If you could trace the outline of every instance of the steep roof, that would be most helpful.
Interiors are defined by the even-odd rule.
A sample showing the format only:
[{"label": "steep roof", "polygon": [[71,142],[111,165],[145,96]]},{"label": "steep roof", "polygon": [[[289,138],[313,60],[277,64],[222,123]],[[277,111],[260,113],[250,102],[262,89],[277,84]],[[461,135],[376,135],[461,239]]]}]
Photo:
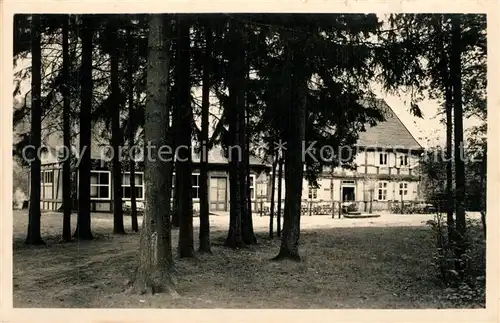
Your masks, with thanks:
[{"label": "steep roof", "polygon": [[419,150],[423,149],[406,127],[397,116],[389,105],[382,99],[376,99],[376,105],[382,110],[386,120],[372,127],[368,126],[366,127],[366,131],[359,133],[359,137],[357,145],[362,147],[393,148]]}]

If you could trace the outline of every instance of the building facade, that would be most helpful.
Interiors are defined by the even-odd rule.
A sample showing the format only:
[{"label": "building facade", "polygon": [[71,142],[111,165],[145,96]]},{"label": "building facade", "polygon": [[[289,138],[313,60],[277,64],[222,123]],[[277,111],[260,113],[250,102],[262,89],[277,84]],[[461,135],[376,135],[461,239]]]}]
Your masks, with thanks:
[{"label": "building facade", "polygon": [[377,100],[377,104],[385,116],[385,120],[359,134],[359,139],[353,152],[355,169],[351,170],[340,168],[324,172],[318,181],[319,187],[312,186],[306,180],[303,184],[303,190],[302,194],[303,200],[316,202],[327,201],[334,201],[355,203],[360,211],[367,211],[371,203],[372,210],[388,210],[395,202],[417,201],[421,199],[419,165],[419,161],[423,152],[423,148],[412,135],[390,107],[382,100]]},{"label": "building facade", "polygon": [[[320,175],[317,188],[304,179],[302,197],[303,203],[339,202],[356,203],[359,210],[367,210],[369,203],[372,210],[388,210],[393,202],[417,201],[421,198],[420,189],[419,160],[424,150],[384,100],[378,100],[377,103],[384,113],[386,120],[373,127],[369,127],[359,135],[359,139],[354,150],[354,170],[339,167],[332,170],[326,170]],[[102,147],[98,138],[94,138],[91,151],[92,164],[90,192],[92,212],[112,212],[113,202],[112,176],[108,163],[103,162]],[[229,211],[229,186],[228,163],[220,148],[214,148],[209,154],[209,210],[214,211]],[[46,210],[58,210],[62,204],[62,165],[57,160],[55,152],[49,150],[42,155],[41,198],[41,209]],[[250,158],[251,198],[254,205],[252,210],[259,210],[263,205],[269,206],[272,188],[270,177],[271,167],[254,157]],[[143,205],[145,194],[143,163],[138,161],[135,177],[136,195],[139,208]],[[192,189],[194,209],[199,209],[199,156],[193,155]],[[122,197],[125,204],[130,203],[130,175],[125,169],[122,179]],[[63,141],[61,137],[52,139],[48,147],[55,147]],[[285,195],[284,179],[282,185],[282,200]],[[275,198],[277,198],[278,183],[276,183]]]},{"label": "building facade", "polygon": [[[208,170],[209,184],[209,211],[229,211],[229,176],[227,159],[222,154],[222,150],[216,149],[209,154]],[[96,156],[92,156],[91,184],[89,188],[91,199],[91,212],[113,212],[113,192],[112,173],[106,162]],[[59,210],[62,206],[62,166],[60,162],[48,162],[46,157],[42,165],[41,188],[41,210]],[[257,185],[270,171],[270,167],[260,162],[254,158],[250,159],[250,177],[251,199],[255,204],[258,196]],[[145,195],[144,170],[144,162],[138,162],[135,173],[135,192],[138,208],[143,207]],[[199,199],[200,161],[198,157],[194,155],[192,169],[193,169],[191,181],[192,186],[193,206],[195,210],[199,210]],[[125,168],[122,175],[122,198],[125,204],[129,204],[131,197],[130,174]],[[175,171],[173,181],[175,183]],[[175,184],[173,184],[173,190],[175,190]]]}]

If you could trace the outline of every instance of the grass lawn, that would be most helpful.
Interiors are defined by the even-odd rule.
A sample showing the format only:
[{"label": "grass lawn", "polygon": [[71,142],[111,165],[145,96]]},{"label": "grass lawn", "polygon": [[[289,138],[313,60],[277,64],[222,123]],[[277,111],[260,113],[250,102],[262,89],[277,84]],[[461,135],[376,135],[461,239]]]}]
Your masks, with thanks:
[{"label": "grass lawn", "polygon": [[[300,247],[302,262],[272,262],[268,260],[278,253],[279,239],[269,240],[266,235],[269,218],[254,216],[255,228],[259,244],[243,250],[231,250],[221,246],[226,234],[228,219],[226,215],[211,216],[213,255],[197,255],[196,259],[175,259],[176,267],[177,290],[182,297],[174,299],[166,295],[132,295],[124,293],[128,280],[133,277],[140,234],[131,233],[124,236],[112,235],[112,214],[93,214],[92,225],[96,240],[87,242],[60,243],[59,238],[62,231],[62,214],[49,213],[42,215],[42,235],[48,246],[27,246],[23,244],[27,223],[26,212],[14,211],[13,271],[14,307],[117,308],[321,308],[437,308],[454,307],[445,299],[444,289],[439,286],[431,263],[433,244],[429,229],[422,224],[429,216],[400,216],[386,215],[373,219],[332,219],[326,216],[303,217]],[[199,220],[195,217],[195,246],[197,242]],[[173,229],[173,246],[177,245],[178,231]],[[130,232],[130,218],[125,216],[126,230]],[[72,224],[76,226],[76,214]]]}]

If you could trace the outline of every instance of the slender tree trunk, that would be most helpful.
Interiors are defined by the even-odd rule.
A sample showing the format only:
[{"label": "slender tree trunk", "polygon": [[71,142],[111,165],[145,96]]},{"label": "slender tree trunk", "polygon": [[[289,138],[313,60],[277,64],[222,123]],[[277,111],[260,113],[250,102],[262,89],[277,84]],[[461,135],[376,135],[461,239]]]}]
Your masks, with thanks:
[{"label": "slender tree trunk", "polygon": [[275,155],[274,160],[272,166],[271,190],[270,214],[269,227],[269,237],[273,239],[274,231],[273,225],[274,221],[274,217],[275,197],[275,193],[276,175],[276,171],[278,159],[277,155],[276,157]]},{"label": "slender tree trunk", "polygon": [[446,160],[447,158],[446,167],[446,181],[447,203],[447,222],[449,242],[454,239],[455,222],[454,219],[454,207],[453,184],[453,177],[452,166],[453,162],[452,157],[452,147],[453,143],[452,139],[453,125],[453,120],[452,111],[453,107],[452,96],[452,92],[451,87],[447,86],[446,89],[445,99],[446,117]]},{"label": "slender tree trunk", "polygon": [[[181,105],[180,100],[179,89],[182,77],[181,72],[181,67],[179,63],[181,53],[181,49],[178,37],[179,29],[179,19],[176,19],[173,30],[177,36],[173,41],[173,48],[175,48],[175,59],[173,60],[174,66],[174,83],[172,91],[171,102],[173,109],[172,113],[171,138],[170,142],[174,148],[178,146],[179,121],[179,110]],[[174,191],[173,192],[173,208],[171,218],[172,227],[179,228],[180,224],[179,209],[179,188],[181,184],[180,176],[177,172],[177,162],[174,167],[176,174],[173,180]]]},{"label": "slender tree trunk", "polygon": [[[132,27],[130,25],[127,29],[127,83],[128,87],[127,91],[128,97],[128,105],[129,123],[128,134],[130,150],[135,146],[135,133],[136,129],[135,125],[135,121],[133,117],[134,113],[134,92],[133,73],[134,57],[131,31]],[[138,232],[137,205],[137,199],[135,189],[135,156],[131,156],[129,149],[130,182],[131,198],[131,224],[133,232]]]},{"label": "slender tree trunk", "polygon": [[78,170],[79,174],[78,189],[78,209],[77,226],[74,235],[77,240],[92,240],[93,236],[91,231],[90,188],[91,154],[90,156],[91,146],[91,121],[92,99],[93,88],[92,69],[93,35],[94,34],[92,17],[87,16],[83,16],[81,22],[82,30],[81,34],[82,42],[82,49],[81,84],[81,104],[79,120],[80,126],[80,152],[83,152]]},{"label": "slender tree trunk", "polygon": [[232,248],[239,248],[244,246],[242,227],[243,227],[242,218],[244,216],[242,204],[245,200],[243,195],[242,183],[244,172],[241,172],[243,152],[240,132],[242,123],[239,118],[245,118],[241,113],[241,105],[244,105],[244,101],[242,84],[244,80],[242,76],[243,66],[243,60],[241,48],[240,31],[238,23],[230,19],[230,39],[232,51],[229,56],[229,81],[228,79],[229,97],[228,118],[230,143],[228,149],[229,166],[230,188],[230,221],[228,234],[225,245]]},{"label": "slender tree trunk", "polygon": [[462,104],[461,63],[461,15],[456,14],[452,16],[452,45],[451,68],[451,74],[453,85],[454,120],[455,150],[455,170],[456,188],[455,192],[456,214],[456,229],[459,241],[458,246],[458,255],[461,256],[465,251],[465,235],[466,231],[465,214],[465,170],[463,156],[463,142],[463,109]]},{"label": "slender tree trunk", "polygon": [[[175,290],[171,271],[172,267],[171,237],[169,216],[170,208],[169,200],[171,191],[171,187],[168,182],[169,177],[164,175],[173,166],[170,161],[164,162],[156,155],[155,158],[145,158],[146,207],[143,219],[143,228],[141,232],[139,256],[139,262],[134,283],[135,291],[141,293],[150,292],[154,293],[167,292],[173,295],[177,295]],[[169,113],[167,105],[165,92],[168,88],[169,69],[170,59],[168,55],[167,46],[168,39],[164,35],[164,24],[169,23],[164,15],[150,15],[149,28],[147,78],[147,98],[145,118],[145,141],[155,147],[160,147],[166,143],[166,134],[168,126]],[[153,150],[155,155],[159,150]]]},{"label": "slender tree trunk", "polygon": [[[251,181],[250,164],[250,137],[248,133],[248,127],[250,120],[248,110],[245,117],[246,118],[245,131],[245,143],[246,147],[244,156],[245,164],[244,162],[246,182],[245,184],[246,208],[245,210],[246,214],[246,221],[242,222],[242,226],[245,222],[246,228],[247,226],[246,234],[244,234],[244,241],[248,241],[247,244],[256,244],[257,240],[254,232],[253,223],[252,203],[250,181]],[[241,229],[245,232],[243,228]]]},{"label": "slender tree trunk", "polygon": [[454,238],[454,217],[453,219],[454,209],[453,182],[452,165],[452,149],[453,121],[452,117],[453,103],[453,95],[450,76],[448,55],[449,51],[445,50],[443,45],[445,41],[443,29],[443,15],[437,15],[435,22],[435,27],[439,37],[438,41],[436,44],[438,52],[441,53],[440,71],[443,90],[445,98],[446,124],[446,181],[447,203],[447,220],[448,238],[451,242]]},{"label": "slender tree trunk", "polygon": [[305,115],[306,103],[305,95],[302,94],[301,101],[294,110],[291,120],[291,129],[297,129],[296,133],[291,132],[289,136],[289,151],[287,152],[286,177],[286,194],[284,219],[282,240],[279,253],[275,259],[290,258],[288,259],[300,260],[298,249],[298,245],[300,233],[301,199],[303,172],[303,166],[301,150],[305,132]]},{"label": "slender tree trunk", "polygon": [[[240,163],[240,175],[241,181],[240,185],[242,200],[242,234],[244,243],[249,245],[257,243],[253,228],[253,220],[251,210],[250,170],[249,163],[250,152],[249,143],[249,137],[247,132],[247,128],[249,120],[249,116],[246,107],[246,100],[245,85],[247,80],[248,74],[246,71],[245,73],[241,75],[242,81],[241,83],[240,94],[244,97],[243,102],[239,107],[239,111],[240,133],[239,133],[242,150],[242,160]],[[246,44],[246,30],[243,30],[242,44]],[[242,57],[244,57],[245,47],[242,46]],[[246,66],[245,60],[241,61],[242,66]]]},{"label": "slender tree trunk", "polygon": [[[288,140],[288,149],[286,153],[286,192],[285,209],[282,239],[279,254],[273,259],[277,260],[286,258],[296,260],[300,260],[298,245],[300,233],[301,200],[302,194],[303,172],[302,148],[305,138],[306,108],[307,102],[307,78],[302,74],[289,75],[289,84],[288,89],[290,94],[294,93],[296,98],[290,97],[291,104],[288,105],[287,128],[286,137]],[[294,41],[294,49],[290,54],[284,54],[292,58],[287,60],[287,66],[292,63],[291,67],[303,65],[303,60],[300,56],[298,42]],[[290,51],[288,39],[285,46],[285,52]]]},{"label": "slender tree trunk", "polygon": [[205,59],[203,67],[202,109],[201,135],[200,172],[199,190],[200,196],[200,214],[199,245],[199,251],[204,252],[211,253],[210,240],[209,205],[208,194],[208,153],[207,148],[209,124],[209,115],[210,103],[209,99],[210,89],[210,77],[212,37],[212,29],[210,23],[205,24]]},{"label": "slender tree trunk", "polygon": [[[225,246],[236,249],[244,246],[242,232],[241,195],[241,190],[239,190],[239,181],[238,162],[237,149],[228,150],[229,166],[229,183],[230,205],[230,220],[228,234],[225,242]],[[227,113],[229,125],[229,136],[231,139],[231,144],[228,146],[237,146],[238,141],[236,135],[237,129],[236,114],[234,110],[230,109]]]},{"label": "slender tree trunk", "polygon": [[[69,56],[69,20],[67,17],[64,21],[62,30],[63,36],[63,42],[62,46],[63,56],[63,87],[62,91],[63,95],[63,143],[66,148],[71,150],[71,141],[70,108],[69,86],[68,88],[69,80],[69,67],[70,63]],[[72,210],[71,183],[71,159],[68,155],[67,158],[63,162],[62,178],[63,200],[63,232],[62,236],[64,241],[68,242],[72,240],[71,231],[71,214]]]},{"label": "slender tree trunk", "polygon": [[111,140],[113,149],[112,168],[113,204],[113,234],[125,234],[123,218],[123,198],[122,177],[121,156],[119,155],[120,147],[123,137],[120,124],[120,113],[121,107],[119,103],[121,102],[120,95],[118,68],[119,60],[118,37],[118,29],[115,21],[110,23],[112,39],[112,43],[116,44],[112,47],[110,56],[111,66],[111,93],[113,104],[110,105],[110,111],[112,127],[112,136]]},{"label": "slender tree trunk", "polygon": [[40,207],[41,185],[41,162],[37,153],[41,144],[41,61],[41,36],[40,15],[32,15],[31,38],[32,64],[32,78],[31,82],[32,87],[31,110],[31,144],[35,152],[30,167],[30,182],[31,180],[30,191],[29,218],[26,241],[24,243],[35,245],[44,243],[41,237],[41,212]]},{"label": "slender tree trunk", "polygon": [[192,142],[191,138],[193,119],[191,104],[190,62],[190,24],[185,16],[178,18],[178,43],[179,49],[177,63],[179,67],[178,97],[179,101],[178,113],[179,123],[178,132],[175,138],[178,144],[178,159],[176,163],[176,171],[177,176],[181,182],[177,188],[179,196],[178,213],[180,225],[179,230],[178,251],[180,257],[194,257],[193,224],[192,180],[191,150]]},{"label": "slender tree trunk", "polygon": [[279,152],[278,155],[279,164],[278,177],[278,196],[277,217],[277,236],[281,238],[281,223],[282,203],[282,191],[283,171],[283,166],[284,162],[283,158]]}]

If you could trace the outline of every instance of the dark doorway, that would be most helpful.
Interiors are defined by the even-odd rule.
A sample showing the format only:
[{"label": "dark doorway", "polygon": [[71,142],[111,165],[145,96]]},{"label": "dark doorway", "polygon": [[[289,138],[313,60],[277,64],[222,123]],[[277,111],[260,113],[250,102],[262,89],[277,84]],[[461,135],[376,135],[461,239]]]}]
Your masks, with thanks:
[{"label": "dark doorway", "polygon": [[348,202],[355,201],[355,187],[342,187],[342,202]]}]

